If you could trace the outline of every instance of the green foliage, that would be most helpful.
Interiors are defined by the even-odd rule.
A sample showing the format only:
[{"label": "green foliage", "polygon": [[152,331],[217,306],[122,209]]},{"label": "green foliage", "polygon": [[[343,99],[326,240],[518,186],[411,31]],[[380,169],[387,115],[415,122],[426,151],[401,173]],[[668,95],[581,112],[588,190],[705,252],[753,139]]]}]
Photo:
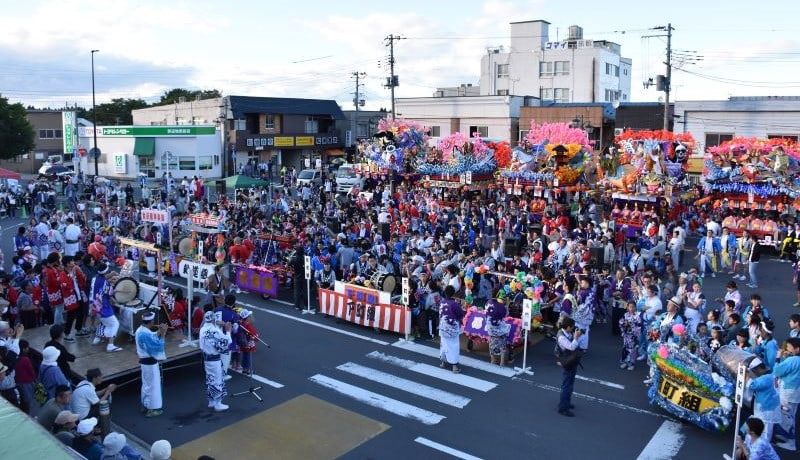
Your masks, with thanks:
[{"label": "green foliage", "polygon": [[199,99],[209,99],[221,97],[221,92],[215,89],[209,90],[189,90],[182,88],[174,88],[164,93],[161,97],[160,101],[153,105],[158,105],[171,104],[179,102],[181,97],[183,97],[185,101],[190,101],[195,100],[199,95]]},{"label": "green foliage", "polygon": [[0,96],[0,158],[5,159],[10,159],[29,152],[34,149],[34,130],[27,118],[25,108],[21,103],[9,104],[8,99]]}]

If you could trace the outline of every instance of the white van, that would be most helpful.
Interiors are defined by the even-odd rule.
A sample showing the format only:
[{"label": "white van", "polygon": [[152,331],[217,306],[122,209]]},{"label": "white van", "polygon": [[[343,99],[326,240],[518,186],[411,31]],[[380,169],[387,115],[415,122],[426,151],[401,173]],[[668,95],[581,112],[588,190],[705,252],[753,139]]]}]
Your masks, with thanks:
[{"label": "white van", "polygon": [[361,190],[363,187],[363,179],[356,174],[353,164],[342,164],[337,170],[335,174],[336,187],[336,191],[342,193],[349,193],[352,188],[356,187]]}]

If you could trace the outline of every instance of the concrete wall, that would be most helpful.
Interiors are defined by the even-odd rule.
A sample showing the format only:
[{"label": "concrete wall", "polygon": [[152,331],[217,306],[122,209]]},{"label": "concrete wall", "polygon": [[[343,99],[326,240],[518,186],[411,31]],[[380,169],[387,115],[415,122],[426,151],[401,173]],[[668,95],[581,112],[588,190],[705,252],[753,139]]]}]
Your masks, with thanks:
[{"label": "concrete wall", "polygon": [[182,103],[172,104],[146,108],[134,110],[132,111],[133,125],[165,125],[192,124],[192,117],[197,121],[193,124],[216,124],[222,113],[223,98],[216,98],[197,101],[189,101]]}]

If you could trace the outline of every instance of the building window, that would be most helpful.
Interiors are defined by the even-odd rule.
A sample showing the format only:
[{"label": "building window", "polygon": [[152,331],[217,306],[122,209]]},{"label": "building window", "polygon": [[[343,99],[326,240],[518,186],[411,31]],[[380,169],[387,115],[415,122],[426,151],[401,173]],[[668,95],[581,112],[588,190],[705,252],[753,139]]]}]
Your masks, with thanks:
[{"label": "building window", "polygon": [[469,135],[471,139],[474,135],[474,133],[479,133],[477,134],[481,137],[488,137],[488,126],[470,126],[469,129]]},{"label": "building window", "polygon": [[567,88],[554,88],[554,95],[553,100],[556,102],[560,102],[565,103],[570,101],[569,92],[570,90]]},{"label": "building window", "polygon": [[554,65],[554,69],[555,75],[569,75],[570,71],[570,61],[555,61]]},{"label": "building window", "polygon": [[627,76],[628,74],[628,70],[627,68],[623,68],[623,75]]},{"label": "building window", "polygon": [[768,134],[767,137],[769,139],[782,139],[787,141],[796,142],[798,141],[798,135],[784,134]]},{"label": "building window", "polygon": [[[213,163],[212,156],[200,156],[199,158],[198,156],[199,164],[198,170],[211,170],[213,167]],[[184,158],[186,157],[181,157]]]},{"label": "building window", "polygon": [[731,141],[734,135],[732,134],[710,133],[706,133],[705,138],[705,148],[715,147],[727,141]]},{"label": "building window", "polygon": [[523,141],[526,137],[530,130],[520,130],[519,133],[519,141]]},{"label": "building window", "polygon": [[432,137],[440,137],[441,135],[441,131],[440,126],[430,126],[429,129],[429,136]]},{"label": "building window", "polygon": [[174,155],[169,151],[164,151],[161,156],[161,166],[160,170],[167,171],[178,169],[179,164],[178,157]]},{"label": "building window", "polygon": [[368,137],[368,128],[366,124],[358,124],[357,127],[356,134],[358,138],[363,138]]},{"label": "building window", "polygon": [[496,95],[501,96],[505,96],[509,95],[509,90],[505,89],[499,89],[501,90],[497,90]]},{"label": "building window", "polygon": [[509,75],[509,64],[497,64],[497,77],[500,78],[507,78]]},{"label": "building window", "polygon": [[626,101],[627,101],[628,97],[627,94],[623,93],[621,99],[621,100]]},{"label": "building window", "polygon": [[540,72],[539,76],[552,76],[554,71],[554,67],[553,62],[548,62],[542,61],[541,60],[539,68],[540,67],[539,73]]},{"label": "building window", "polygon": [[179,156],[179,169],[181,170],[192,171],[196,169],[196,160],[194,156]]},{"label": "building window", "polygon": [[246,124],[246,120],[244,119],[237,119],[235,120],[234,121],[234,130],[239,131],[244,131],[247,129]]},{"label": "building window", "polygon": [[275,119],[274,115],[270,114],[266,114],[265,117],[265,129],[275,129]]},{"label": "building window", "polygon": [[610,63],[606,63],[606,74],[614,76],[619,77],[619,66]]},{"label": "building window", "polygon": [[618,91],[613,90],[609,89],[605,89],[605,102],[614,102],[619,100],[620,92]]},{"label": "building window", "polygon": [[39,129],[39,139],[61,139],[63,136],[61,129]]},{"label": "building window", "polygon": [[549,101],[553,100],[553,89],[551,88],[540,88],[540,99],[544,101]]},{"label": "building window", "polygon": [[304,133],[308,134],[319,133],[318,124],[318,118],[314,116],[307,116],[305,123],[305,129]]}]

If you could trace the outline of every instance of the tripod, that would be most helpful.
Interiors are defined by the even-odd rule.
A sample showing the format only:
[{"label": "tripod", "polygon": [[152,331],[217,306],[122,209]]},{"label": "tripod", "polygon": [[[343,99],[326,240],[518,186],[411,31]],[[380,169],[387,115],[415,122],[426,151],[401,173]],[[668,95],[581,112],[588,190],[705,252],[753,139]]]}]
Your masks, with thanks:
[{"label": "tripod", "polygon": [[[256,382],[255,375],[252,368],[254,368],[254,362],[251,358],[251,371],[249,377],[251,386],[246,390],[239,392],[233,394],[233,397],[237,397],[246,395],[250,395],[257,399],[259,402],[263,402],[262,398],[258,393],[258,391],[261,391],[263,387],[261,385],[257,385]],[[268,344],[258,337],[251,334],[245,329],[243,329],[247,334],[254,338],[259,342],[263,344],[267,348],[271,348],[269,344]]]}]

